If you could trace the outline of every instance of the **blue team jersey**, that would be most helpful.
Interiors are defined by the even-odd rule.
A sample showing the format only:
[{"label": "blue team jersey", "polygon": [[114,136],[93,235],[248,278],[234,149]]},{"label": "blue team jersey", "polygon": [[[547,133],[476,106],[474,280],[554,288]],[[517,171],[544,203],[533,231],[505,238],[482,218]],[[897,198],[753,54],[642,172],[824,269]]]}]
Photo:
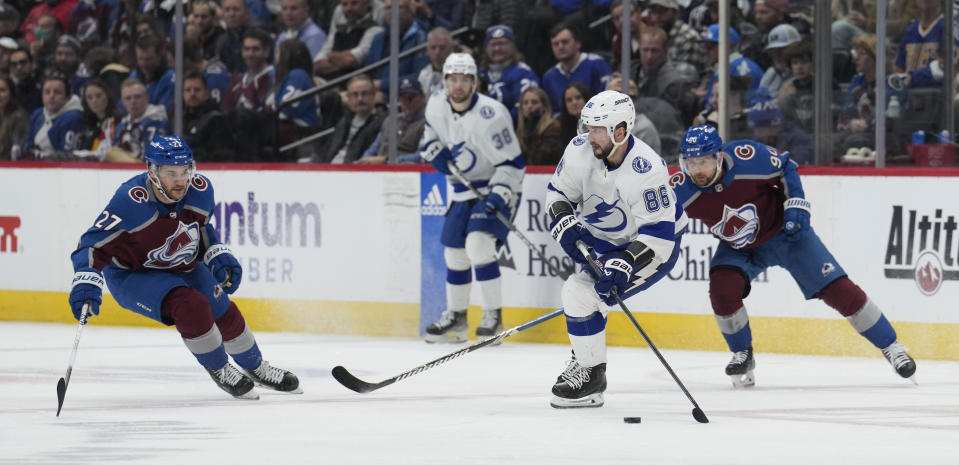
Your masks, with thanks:
[{"label": "blue team jersey", "polygon": [[[924,30],[920,27],[918,19],[908,26],[898,47],[894,63],[896,67],[910,74],[911,78],[910,86],[915,87],[938,85],[942,79],[934,79],[929,64],[944,55],[943,26],[942,16],[940,16],[930,28]],[[954,41],[956,54],[959,55],[959,41]]]},{"label": "blue team jersey", "polygon": [[779,152],[774,148],[752,140],[738,140],[726,143],[721,148],[727,172],[717,184],[704,188],[698,186],[682,171],[675,173],[670,179],[670,186],[674,189],[678,201],[689,217],[699,219],[709,227],[713,235],[734,249],[743,249],[761,246],[781,231],[783,222],[784,201],[788,198],[805,198],[796,163],[790,160],[788,152]]},{"label": "blue team jersey", "polygon": [[[151,104],[162,105],[168,108],[173,99],[175,90],[174,77],[174,70],[168,69],[159,79],[150,83],[143,82],[146,86],[149,100]],[[129,77],[144,80],[144,78],[139,76],[138,72],[134,71]]]},{"label": "blue team jersey", "polygon": [[[276,111],[277,103],[293,98],[314,87],[314,83],[304,70],[294,69],[287,74],[273,95],[268,96],[267,107],[272,111]],[[302,127],[314,127],[318,125],[318,108],[316,98],[306,98],[292,105],[284,107],[280,115],[281,119],[289,120]]]},{"label": "blue team jersey", "polygon": [[542,86],[549,98],[553,113],[562,112],[563,93],[568,84],[574,81],[584,84],[594,95],[604,90],[611,78],[611,69],[608,63],[598,55],[590,53],[583,53],[578,63],[571,73],[566,73],[559,63],[545,72],[542,81]]},{"label": "blue team jersey", "polygon": [[480,75],[487,81],[488,85],[487,94],[491,97],[499,101],[510,111],[513,121],[516,121],[516,117],[519,104],[519,99],[522,91],[531,86],[539,86],[539,78],[526,63],[520,62],[514,64],[507,68],[500,74],[496,80],[491,79],[490,73],[484,69],[479,71]]},{"label": "blue team jersey", "polygon": [[40,158],[51,156],[55,152],[67,152],[74,149],[77,141],[77,135],[81,128],[83,116],[82,108],[77,97],[73,96],[58,112],[52,119],[48,120],[42,107],[34,110],[29,119],[27,137],[22,149],[31,149],[35,151],[35,157]]},{"label": "blue team jersey", "polygon": [[214,206],[214,195],[212,186],[207,178],[199,174],[195,175],[184,198],[170,206],[157,200],[149,183],[148,174],[144,172],[130,179],[120,186],[106,207],[98,216],[91,227],[82,235],[77,249],[70,255],[75,271],[95,269],[100,271],[109,266],[134,271],[142,269],[177,271],[188,271],[194,269],[206,249],[219,241],[209,229],[208,222]]},{"label": "blue team jersey", "polygon": [[[763,70],[752,60],[743,56],[738,52],[732,52],[729,57],[730,62],[729,67],[729,74],[735,76],[751,76],[750,85],[747,91],[754,91],[758,88],[764,74]],[[709,103],[712,93],[712,88],[714,84],[718,79],[718,74],[714,72],[707,87],[707,93],[705,101]]]},{"label": "blue team jersey", "polygon": [[232,78],[224,65],[219,62],[213,62],[208,64],[204,72],[205,79],[211,99],[218,104],[222,103],[228,94],[230,89]]}]

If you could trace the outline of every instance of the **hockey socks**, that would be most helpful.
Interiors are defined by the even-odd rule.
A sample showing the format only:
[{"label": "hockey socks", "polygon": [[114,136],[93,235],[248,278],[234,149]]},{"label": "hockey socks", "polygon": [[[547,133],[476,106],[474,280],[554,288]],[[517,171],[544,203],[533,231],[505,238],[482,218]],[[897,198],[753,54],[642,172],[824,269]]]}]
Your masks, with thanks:
[{"label": "hockey socks", "polygon": [[235,303],[231,302],[229,307],[223,315],[216,319],[216,324],[223,336],[226,353],[230,355],[239,366],[248,370],[255,370],[262,362],[262,356],[252,332],[246,324],[244,319]]},{"label": "hockey socks", "polygon": [[875,303],[851,280],[844,276],[832,282],[819,293],[819,297],[828,305],[844,316],[854,329],[879,349],[884,349],[897,340],[896,332]]}]

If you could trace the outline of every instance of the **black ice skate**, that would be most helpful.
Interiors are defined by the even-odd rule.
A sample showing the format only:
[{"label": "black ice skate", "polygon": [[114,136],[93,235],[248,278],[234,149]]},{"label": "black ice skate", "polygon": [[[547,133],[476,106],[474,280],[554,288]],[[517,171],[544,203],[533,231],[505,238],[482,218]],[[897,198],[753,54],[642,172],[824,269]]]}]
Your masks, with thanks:
[{"label": "black ice skate", "polygon": [[501,313],[501,309],[495,309],[493,310],[484,310],[483,316],[480,324],[476,329],[476,336],[481,339],[485,339],[494,336],[503,331],[503,327]]},{"label": "black ice skate", "polygon": [[753,349],[751,346],[744,351],[734,352],[731,360],[727,365],[725,369],[726,374],[730,376],[733,386],[737,388],[751,387],[755,385],[755,380],[753,372],[755,366],[755,362],[753,356]]},{"label": "black ice skate", "polygon": [[240,399],[258,400],[259,396],[253,391],[254,383],[251,379],[242,373],[229,362],[223,367],[217,370],[207,370],[211,377],[219,387],[234,397]]},{"label": "black ice skate", "polygon": [[466,341],[467,337],[466,333],[468,329],[468,325],[466,317],[466,310],[462,311],[445,311],[438,320],[426,328],[426,334],[425,339],[427,343],[446,342],[457,343]]},{"label": "black ice skate", "polygon": [[300,390],[298,378],[291,372],[271,366],[266,360],[263,360],[258,368],[251,370],[243,369],[258,386],[269,388],[277,391],[295,394],[300,394],[304,391]]},{"label": "black ice skate", "polygon": [[894,342],[881,351],[885,357],[901,377],[909,379],[917,384],[913,376],[916,370],[916,365],[914,360],[905,352],[909,349],[902,345]]},{"label": "black ice skate", "polygon": [[552,388],[553,397],[550,402],[551,407],[562,409],[569,408],[594,408],[601,407],[604,403],[604,392],[607,386],[605,374],[606,363],[601,363],[593,367],[581,366],[574,356],[556,382]]}]

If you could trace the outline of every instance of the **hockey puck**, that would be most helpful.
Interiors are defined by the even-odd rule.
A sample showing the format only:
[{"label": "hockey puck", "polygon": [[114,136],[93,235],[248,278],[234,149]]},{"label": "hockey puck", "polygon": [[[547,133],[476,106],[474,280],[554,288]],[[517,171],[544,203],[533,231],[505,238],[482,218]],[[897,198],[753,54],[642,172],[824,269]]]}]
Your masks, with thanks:
[{"label": "hockey puck", "polygon": [[623,420],[626,423],[641,423],[641,417],[636,416],[638,417],[624,417]]}]

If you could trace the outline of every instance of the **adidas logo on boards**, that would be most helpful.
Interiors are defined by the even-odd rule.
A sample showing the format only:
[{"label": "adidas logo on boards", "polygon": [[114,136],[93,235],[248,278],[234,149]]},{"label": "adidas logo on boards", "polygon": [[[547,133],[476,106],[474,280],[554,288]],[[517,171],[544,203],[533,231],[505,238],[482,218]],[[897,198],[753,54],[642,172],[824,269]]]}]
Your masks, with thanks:
[{"label": "adidas logo on boards", "polygon": [[425,216],[441,216],[446,214],[446,206],[443,200],[441,193],[437,184],[434,184],[429,192],[422,202],[421,209],[421,214]]}]

